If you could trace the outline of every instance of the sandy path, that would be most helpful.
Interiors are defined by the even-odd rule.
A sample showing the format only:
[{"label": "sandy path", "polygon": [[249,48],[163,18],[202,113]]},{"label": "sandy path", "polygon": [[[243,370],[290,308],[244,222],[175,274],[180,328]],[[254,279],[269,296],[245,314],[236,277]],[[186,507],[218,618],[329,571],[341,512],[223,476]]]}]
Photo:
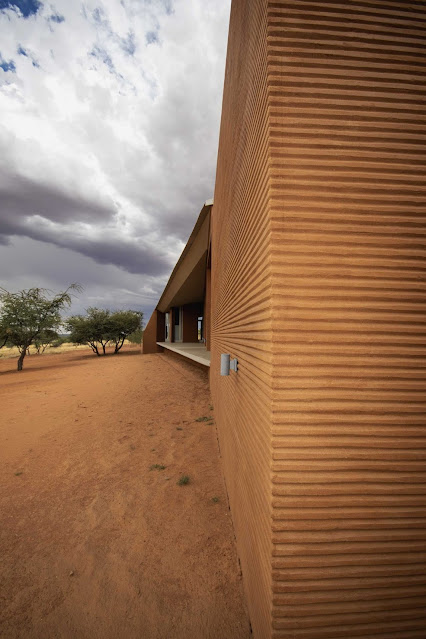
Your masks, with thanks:
[{"label": "sandy path", "polygon": [[[248,639],[249,631],[231,521],[225,495],[214,424],[194,420],[211,414],[206,375],[184,363],[179,363],[163,355],[141,355],[135,348],[116,356],[99,358],[84,352],[26,358],[24,372],[15,373],[16,360],[0,360],[0,636],[7,638],[132,639]],[[189,485],[176,485],[183,473],[191,476]],[[149,470],[154,463],[166,466],[165,470]]]}]

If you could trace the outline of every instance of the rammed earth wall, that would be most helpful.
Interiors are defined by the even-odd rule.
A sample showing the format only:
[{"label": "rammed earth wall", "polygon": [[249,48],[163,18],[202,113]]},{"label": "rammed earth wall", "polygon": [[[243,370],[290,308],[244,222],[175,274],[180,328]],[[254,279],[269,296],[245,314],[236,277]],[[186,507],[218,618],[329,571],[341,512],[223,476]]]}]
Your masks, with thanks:
[{"label": "rammed earth wall", "polygon": [[[385,1],[281,2],[233,0],[232,7],[212,227],[212,350],[211,383],[225,472],[255,638],[324,639],[358,637],[377,639],[425,638],[426,552],[425,277],[425,102],[426,2]],[[224,351],[239,358],[239,373],[219,378],[219,357]]]}]

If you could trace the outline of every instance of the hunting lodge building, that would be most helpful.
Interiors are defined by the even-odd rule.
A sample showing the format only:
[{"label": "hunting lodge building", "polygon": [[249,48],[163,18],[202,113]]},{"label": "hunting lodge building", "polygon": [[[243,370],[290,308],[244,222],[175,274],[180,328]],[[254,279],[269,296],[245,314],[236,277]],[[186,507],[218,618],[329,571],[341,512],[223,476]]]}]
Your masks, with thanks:
[{"label": "hunting lodge building", "polygon": [[[214,199],[205,203],[186,246],[146,328],[142,350],[147,353],[166,352],[208,367],[223,465],[254,639],[426,639],[426,304],[425,287],[426,1],[393,0],[287,0],[233,0],[232,4]],[[221,354],[238,360],[238,369],[221,376]]]}]

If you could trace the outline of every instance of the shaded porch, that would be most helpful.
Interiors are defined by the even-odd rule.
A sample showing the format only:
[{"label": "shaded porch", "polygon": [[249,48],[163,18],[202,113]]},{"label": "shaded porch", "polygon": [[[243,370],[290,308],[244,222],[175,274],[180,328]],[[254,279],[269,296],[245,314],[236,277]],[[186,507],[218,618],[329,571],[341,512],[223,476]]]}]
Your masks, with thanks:
[{"label": "shaded porch", "polygon": [[203,343],[181,342],[157,342],[157,345],[162,348],[166,349],[193,361],[208,367],[210,367],[210,358],[211,354]]},{"label": "shaded porch", "polygon": [[144,332],[143,343],[143,353],[161,352],[165,349],[205,366],[210,366],[210,333],[211,277],[210,254],[210,214],[213,202],[209,199],[204,205],[189,239],[174,269]]}]

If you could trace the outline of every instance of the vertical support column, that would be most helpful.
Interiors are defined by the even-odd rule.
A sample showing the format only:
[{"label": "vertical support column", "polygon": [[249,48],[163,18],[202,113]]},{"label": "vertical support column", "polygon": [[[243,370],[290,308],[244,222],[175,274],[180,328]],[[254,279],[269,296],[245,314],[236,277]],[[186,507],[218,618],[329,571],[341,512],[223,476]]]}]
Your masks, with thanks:
[{"label": "vertical support column", "polygon": [[183,342],[198,343],[198,317],[202,311],[202,306],[198,302],[193,304],[188,304],[183,306],[182,313],[183,322],[182,331],[182,336]]}]

